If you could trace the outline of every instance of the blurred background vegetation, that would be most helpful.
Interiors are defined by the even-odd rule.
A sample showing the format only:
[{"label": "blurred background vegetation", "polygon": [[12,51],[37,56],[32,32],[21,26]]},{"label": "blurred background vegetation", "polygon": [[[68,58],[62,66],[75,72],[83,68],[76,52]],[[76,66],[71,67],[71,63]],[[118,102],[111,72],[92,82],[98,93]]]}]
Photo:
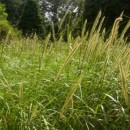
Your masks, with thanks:
[{"label": "blurred background vegetation", "polygon": [[[40,38],[44,39],[47,36],[50,31],[55,33],[55,38],[59,38],[62,34],[64,40],[66,41],[70,29],[74,38],[78,35],[82,35],[80,33],[83,26],[84,21],[87,19],[87,25],[90,30],[97,15],[100,10],[102,11],[102,17],[105,17],[104,26],[106,29],[108,33],[112,26],[114,21],[121,13],[122,12],[124,12],[123,16],[123,20],[121,23],[120,30],[122,30],[130,18],[130,1],[128,0],[75,0],[0,0],[1,7],[0,8],[1,12],[0,14],[1,34],[4,27],[6,33],[11,27],[12,29],[11,25],[21,31],[24,36],[33,35],[35,32]],[[127,33],[127,37],[128,35],[130,33]],[[54,36],[52,39],[54,40]],[[127,31],[130,32],[130,30]],[[3,20],[4,17],[4,22]]]}]

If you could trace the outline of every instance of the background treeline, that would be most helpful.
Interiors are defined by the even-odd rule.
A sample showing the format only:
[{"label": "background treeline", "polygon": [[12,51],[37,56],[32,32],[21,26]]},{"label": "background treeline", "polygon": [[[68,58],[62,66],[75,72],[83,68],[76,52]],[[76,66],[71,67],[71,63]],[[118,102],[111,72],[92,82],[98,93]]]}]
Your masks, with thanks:
[{"label": "background treeline", "polygon": [[100,9],[101,11],[102,9],[102,17],[105,16],[104,27],[107,27],[106,28],[109,33],[109,30],[113,24],[114,20],[120,15],[123,10],[124,12],[123,19],[124,19],[121,23],[121,28],[125,26],[130,17],[130,1],[128,0],[76,0],[0,0],[1,4],[5,4],[5,12],[8,14],[5,19],[9,21],[11,25],[19,30],[21,30],[22,34],[25,36],[31,35],[35,33],[41,37],[42,38],[44,38],[50,31],[54,33],[55,37],[52,37],[54,41],[54,38],[58,38],[62,35],[65,40],[67,40],[68,35],[71,30],[71,32],[73,37],[80,35],[81,29],[83,26],[84,21],[87,19],[88,21],[88,28],[90,28],[94,21]]}]

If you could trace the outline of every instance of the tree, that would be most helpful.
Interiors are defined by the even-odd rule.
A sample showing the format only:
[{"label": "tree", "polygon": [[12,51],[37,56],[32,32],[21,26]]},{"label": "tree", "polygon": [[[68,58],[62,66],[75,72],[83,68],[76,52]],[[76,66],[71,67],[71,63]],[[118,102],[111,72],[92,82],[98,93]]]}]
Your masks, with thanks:
[{"label": "tree", "polygon": [[42,36],[44,31],[43,26],[43,21],[40,15],[40,12],[38,2],[35,0],[28,0],[24,3],[24,7],[23,12],[19,21],[18,27],[21,31],[22,29],[23,35],[30,35],[35,33],[40,36]]},{"label": "tree", "polygon": [[[77,33],[79,29],[78,28],[79,24],[77,24],[77,23],[82,20],[78,19],[78,18],[83,10],[83,4],[84,0],[40,0],[41,14],[43,13],[43,16],[46,16],[45,19],[47,27],[47,31],[50,32],[52,30],[51,23],[52,21],[54,24],[54,28],[56,36],[57,37],[59,37],[59,34],[63,36],[68,37],[65,35],[67,35],[69,31],[67,30],[72,30],[72,28],[77,28],[76,30],[76,34],[75,31],[74,33],[75,29],[73,29],[74,35],[77,34],[75,35],[79,34]],[[62,22],[62,26],[58,26],[61,25]],[[65,18],[63,17],[66,16]],[[67,11],[67,15],[66,13]]]},{"label": "tree", "polygon": [[[40,0],[40,4],[41,14],[45,15],[45,13],[47,17],[46,18],[47,22],[49,21],[53,22],[52,21],[55,23],[59,21],[61,19],[62,19],[66,11],[69,9],[69,12],[77,14],[80,12],[82,12],[83,6],[83,4],[84,0]],[[75,10],[76,8],[76,12],[72,12]]]},{"label": "tree", "polygon": [[[43,15],[46,13],[48,22],[49,21],[53,21],[54,23],[58,22],[59,16],[59,15],[63,10],[63,3],[65,6],[66,1],[65,3],[66,0],[42,0],[40,1],[41,7],[41,11],[44,12]],[[62,5],[62,8],[59,13],[59,9]]]},{"label": "tree", "polygon": [[[88,18],[87,19],[89,24],[92,24],[94,22],[95,18],[99,11],[100,10],[102,10],[102,15],[106,17],[105,19],[106,27],[110,27],[110,25],[113,25],[114,20],[120,15],[123,10],[124,12],[124,16],[128,15],[126,16],[130,17],[130,7],[129,9],[130,5],[130,1],[128,0],[87,0],[85,1],[84,14],[84,19]],[[125,20],[124,22],[126,22]]]}]

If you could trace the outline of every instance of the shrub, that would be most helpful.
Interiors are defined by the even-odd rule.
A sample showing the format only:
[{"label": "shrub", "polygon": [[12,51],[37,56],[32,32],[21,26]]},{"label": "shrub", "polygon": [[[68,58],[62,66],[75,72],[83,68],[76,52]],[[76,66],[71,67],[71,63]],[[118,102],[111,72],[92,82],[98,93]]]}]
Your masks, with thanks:
[{"label": "shrub", "polygon": [[0,20],[0,41],[6,38],[7,36],[9,40],[15,37],[16,37],[16,33],[14,29],[9,23],[7,20]]},{"label": "shrub", "polygon": [[0,3],[0,18],[1,20],[6,19],[8,15],[7,14],[6,12],[5,14],[5,6],[4,5]]},{"label": "shrub", "polygon": [[5,13],[5,6],[2,4],[0,4],[0,41],[1,41],[7,37],[9,40],[13,38],[14,37],[16,37],[16,34],[14,29],[9,23],[7,20],[7,13]]}]

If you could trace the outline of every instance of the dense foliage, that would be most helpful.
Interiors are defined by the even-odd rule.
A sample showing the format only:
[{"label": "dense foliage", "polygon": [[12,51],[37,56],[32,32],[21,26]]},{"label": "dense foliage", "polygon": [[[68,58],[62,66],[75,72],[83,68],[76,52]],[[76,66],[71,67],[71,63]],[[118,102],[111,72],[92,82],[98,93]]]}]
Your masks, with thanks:
[{"label": "dense foliage", "polygon": [[7,35],[9,39],[13,39],[11,38],[16,37],[16,34],[13,28],[9,23],[7,20],[7,16],[8,16],[6,12],[5,14],[5,6],[1,4],[0,5],[0,41],[1,41],[7,37]]},{"label": "dense foliage", "polygon": [[105,26],[109,28],[112,26],[115,19],[120,16],[120,15],[124,10],[124,15],[123,19],[125,19],[122,24],[126,24],[130,17],[130,1],[128,0],[86,0],[84,14],[84,18],[86,19],[87,17],[89,24],[91,24],[92,26],[94,19],[95,19],[97,15],[100,10],[102,11],[102,16],[105,16]]},{"label": "dense foliage", "polygon": [[23,1],[25,0],[0,0],[1,3],[5,5],[6,9],[6,13],[8,14],[7,20],[9,21],[14,25],[16,25],[22,12],[23,6]]},{"label": "dense foliage", "polygon": [[3,20],[7,19],[7,12],[6,14],[4,5],[0,4],[0,19]]},{"label": "dense foliage", "polygon": [[22,14],[19,21],[18,26],[19,29],[22,30],[23,34],[28,36],[29,35],[36,33],[38,35],[43,35],[44,31],[43,33],[44,29],[43,31],[43,22],[41,17],[40,16],[39,8],[38,6],[38,2],[35,0],[27,0],[24,5],[23,13]]}]

